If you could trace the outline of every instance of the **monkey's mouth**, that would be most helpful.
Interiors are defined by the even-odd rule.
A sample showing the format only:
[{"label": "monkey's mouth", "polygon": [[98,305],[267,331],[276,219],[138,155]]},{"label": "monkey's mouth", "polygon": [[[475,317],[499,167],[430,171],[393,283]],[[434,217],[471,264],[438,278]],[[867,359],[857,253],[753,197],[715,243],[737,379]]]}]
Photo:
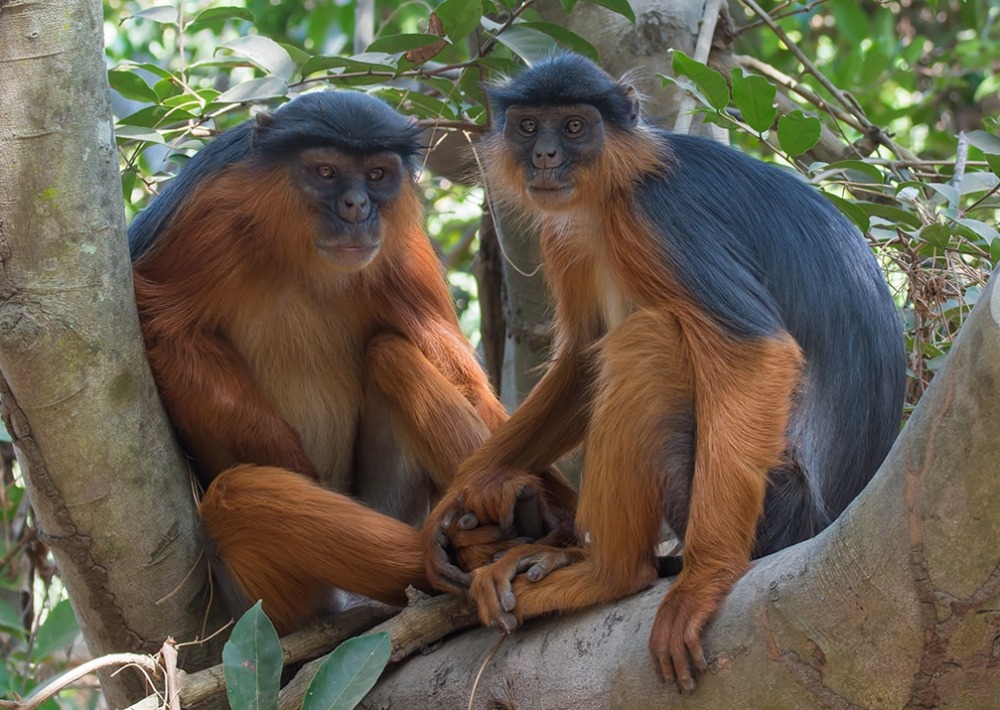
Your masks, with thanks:
[{"label": "monkey's mouth", "polygon": [[359,268],[365,266],[372,261],[379,250],[380,242],[366,242],[346,241],[334,239],[321,239],[316,242],[317,250],[325,257],[339,266],[349,268]]}]

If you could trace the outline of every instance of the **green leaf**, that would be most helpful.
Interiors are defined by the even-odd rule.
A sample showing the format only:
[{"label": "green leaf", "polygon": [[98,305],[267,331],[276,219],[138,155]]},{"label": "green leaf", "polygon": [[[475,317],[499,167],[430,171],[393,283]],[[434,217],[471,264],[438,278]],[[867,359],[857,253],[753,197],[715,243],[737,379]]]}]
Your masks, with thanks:
[{"label": "green leaf", "polygon": [[120,125],[116,127],[115,136],[117,140],[128,141],[143,141],[148,143],[163,144],[165,143],[163,136],[157,131],[151,128],[138,126]]},{"label": "green leaf", "polygon": [[632,9],[628,0],[588,0],[594,4],[597,4],[625,17],[634,25],[636,22],[636,17]]},{"label": "green leaf", "polygon": [[[990,172],[981,171],[979,172],[969,172],[965,174],[961,182],[959,192],[963,196],[992,190],[997,187],[999,181],[998,176]],[[992,156],[992,157],[1000,159],[1000,156]]]},{"label": "green leaf", "polygon": [[1000,138],[984,131],[980,130],[976,130],[967,133],[966,135],[970,143],[987,154],[1000,155]]},{"label": "green leaf", "polygon": [[176,7],[165,5],[151,7],[130,15],[123,19],[146,19],[161,24],[171,24],[176,25],[179,18],[178,12]]},{"label": "green leaf", "polygon": [[546,34],[573,51],[589,58],[595,62],[599,60],[599,53],[596,48],[583,38],[561,26],[553,23],[537,21],[520,22],[517,26],[538,31]]},{"label": "green leaf", "polygon": [[307,692],[301,710],[350,710],[358,704],[375,684],[389,660],[391,649],[390,634],[379,633],[349,639],[338,646],[322,663]]},{"label": "green leaf", "polygon": [[553,38],[543,33],[516,24],[501,32],[497,32],[503,26],[484,17],[481,22],[486,29],[494,33],[496,40],[513,52],[530,66],[534,63],[550,55],[556,47]]},{"label": "green leaf", "polygon": [[251,22],[255,22],[255,16],[251,11],[245,8],[233,6],[220,6],[206,9],[199,13],[194,19],[191,24],[232,19],[237,19]]},{"label": "green leaf", "polygon": [[303,77],[331,69],[338,69],[351,72],[386,72],[395,70],[395,63],[391,60],[390,55],[383,53],[367,53],[353,57],[327,56],[315,56],[302,65],[302,73]]},{"label": "green leaf", "polygon": [[950,207],[957,207],[959,203],[960,197],[958,190],[952,185],[941,183],[933,183],[929,182],[925,185],[944,198],[944,199]]},{"label": "green leaf", "polygon": [[981,221],[973,219],[964,218],[957,221],[960,226],[991,244],[1000,240],[1000,234],[991,226]]},{"label": "green leaf", "polygon": [[578,0],[560,0],[561,3],[564,9],[567,14],[571,13],[576,4]]},{"label": "green leaf", "polygon": [[720,73],[704,64],[690,57],[680,50],[673,50],[672,67],[675,74],[686,76],[692,79],[699,88],[707,102],[715,109],[721,111],[728,105],[730,96],[729,89],[724,78]]},{"label": "green leaf", "polygon": [[392,54],[408,51],[435,43],[440,42],[442,38],[436,35],[424,33],[409,33],[403,34],[390,35],[378,38],[368,46],[367,51],[372,52],[384,52]]},{"label": "green leaf", "polygon": [[216,103],[241,103],[268,99],[286,95],[288,90],[287,84],[281,78],[274,76],[263,77],[251,79],[234,86],[217,97]]},{"label": "green leaf", "polygon": [[129,71],[110,70],[107,72],[110,86],[125,98],[148,103],[154,103],[158,101],[157,94],[146,82],[143,78],[136,73]]},{"label": "green leaf", "polygon": [[260,600],[237,621],[223,651],[223,661],[228,699],[231,707],[243,710],[272,710],[277,708],[280,679],[283,662],[283,656],[277,633],[261,607]]},{"label": "green leaf", "polygon": [[790,155],[794,157],[803,154],[815,146],[819,139],[821,131],[821,122],[813,116],[806,116],[802,111],[796,110],[784,116],[779,120],[777,133],[781,147]]},{"label": "green leaf", "polygon": [[990,168],[994,174],[1000,176],[1000,155],[989,153],[985,153],[984,156]]},{"label": "green leaf", "polygon": [[445,0],[433,11],[440,19],[447,37],[454,43],[469,35],[478,27],[484,11],[481,0]]},{"label": "green leaf", "polygon": [[899,208],[887,205],[871,202],[857,202],[858,207],[868,215],[881,217],[891,222],[905,224],[914,228],[918,228],[922,225],[920,218],[912,212]]},{"label": "green leaf", "polygon": [[868,16],[856,0],[834,0],[831,8],[835,19],[837,33],[847,39],[851,45],[860,46],[864,40],[870,36]]},{"label": "green leaf", "polygon": [[775,86],[760,76],[750,75],[744,75],[741,69],[736,68],[731,71],[732,90],[734,102],[741,112],[743,120],[753,129],[759,133],[767,131],[774,123],[777,113],[774,103],[776,91]]},{"label": "green leaf", "polygon": [[286,81],[290,79],[295,70],[295,65],[287,51],[272,39],[258,35],[254,35],[233,40],[224,44],[223,48],[246,58],[265,72],[272,74]]},{"label": "green leaf", "polygon": [[863,183],[881,184],[885,181],[882,172],[875,166],[860,160],[845,160],[827,164],[823,169],[824,172],[831,171],[843,171],[851,181]]},{"label": "green leaf", "polygon": [[37,632],[31,654],[32,661],[39,662],[66,648],[72,643],[79,633],[79,627],[73,610],[68,599],[64,599],[58,603],[51,609]]},{"label": "green leaf", "polygon": [[23,638],[25,630],[22,622],[17,612],[9,603],[0,598],[0,628],[9,634]]},{"label": "green leaf", "polygon": [[850,201],[824,191],[820,192],[841,211],[846,216],[853,221],[860,231],[865,232],[869,229],[870,221],[867,214],[856,204]]},{"label": "green leaf", "polygon": [[951,237],[951,232],[946,225],[939,223],[932,223],[920,229],[919,236],[925,242],[936,249],[943,249],[947,247]]}]

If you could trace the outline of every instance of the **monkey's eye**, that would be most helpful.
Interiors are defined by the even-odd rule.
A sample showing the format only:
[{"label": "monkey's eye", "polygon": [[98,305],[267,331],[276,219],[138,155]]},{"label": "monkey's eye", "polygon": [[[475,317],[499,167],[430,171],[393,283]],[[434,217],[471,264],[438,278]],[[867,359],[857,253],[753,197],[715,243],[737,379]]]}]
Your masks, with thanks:
[{"label": "monkey's eye", "polygon": [[584,124],[582,120],[578,118],[569,118],[564,125],[564,129],[568,135],[578,135],[584,130]]},{"label": "monkey's eye", "polygon": [[537,127],[537,123],[535,119],[531,118],[522,118],[519,123],[519,128],[523,133],[527,134],[531,134],[535,132]]},{"label": "monkey's eye", "polygon": [[315,168],[316,173],[321,179],[328,180],[333,178],[335,174],[335,171],[333,167],[328,165],[320,165]]},{"label": "monkey's eye", "polygon": [[367,178],[373,182],[381,181],[385,175],[385,170],[382,168],[375,168],[370,171]]}]

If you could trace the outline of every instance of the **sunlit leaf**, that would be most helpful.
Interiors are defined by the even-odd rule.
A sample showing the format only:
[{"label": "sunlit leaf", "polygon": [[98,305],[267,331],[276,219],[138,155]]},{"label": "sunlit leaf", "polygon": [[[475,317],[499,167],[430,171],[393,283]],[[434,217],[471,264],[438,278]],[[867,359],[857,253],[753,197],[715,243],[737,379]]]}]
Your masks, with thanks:
[{"label": "sunlit leaf", "polygon": [[[981,171],[983,172],[969,172],[964,175],[960,185],[960,195],[965,195],[988,191],[994,189],[1000,182],[1000,178],[996,175],[990,172]],[[1000,158],[1000,156],[992,156],[995,158]]]},{"label": "sunlit leaf", "polygon": [[975,130],[967,133],[966,136],[971,144],[988,154],[1000,155],[1000,137],[995,136],[982,130]]},{"label": "sunlit leaf", "polygon": [[502,26],[484,17],[481,24],[493,33],[497,41],[508,48],[530,66],[537,61],[551,55],[556,47],[555,41],[549,35],[516,24],[501,31]]},{"label": "sunlit leaf", "polygon": [[237,621],[230,636],[223,649],[223,666],[230,706],[242,710],[272,710],[277,708],[283,657],[279,639],[272,624],[262,610],[260,600]]},{"label": "sunlit leaf", "polygon": [[518,22],[518,27],[536,30],[550,36],[566,47],[595,61],[599,60],[598,50],[585,39],[563,27],[553,23],[537,21]]},{"label": "sunlit leaf", "polygon": [[634,25],[636,21],[636,17],[632,9],[628,0],[587,0],[587,1],[604,7],[627,18]]},{"label": "sunlit leaf", "polygon": [[770,129],[775,120],[777,113],[774,103],[776,92],[776,87],[762,77],[754,75],[745,75],[740,68],[732,69],[731,76],[733,100],[742,115],[743,120],[758,133],[762,133]]},{"label": "sunlit leaf", "polygon": [[777,132],[782,149],[794,157],[806,152],[815,146],[819,139],[821,132],[821,122],[815,117],[805,115],[802,111],[796,110],[784,116],[779,120]]},{"label": "sunlit leaf", "polygon": [[321,664],[304,698],[302,710],[351,710],[360,702],[377,681],[389,659],[391,650],[390,634],[379,633],[349,639],[341,644]]},{"label": "sunlit leaf", "polygon": [[217,21],[221,20],[236,19],[252,22],[256,21],[254,15],[249,9],[233,6],[221,6],[206,9],[199,13],[194,19],[191,24]]},{"label": "sunlit leaf", "polygon": [[690,57],[680,50],[673,50],[672,67],[675,74],[686,76],[692,79],[699,88],[703,96],[714,109],[722,111],[728,104],[730,96],[729,88],[724,78],[720,73],[704,64]]},{"label": "sunlit leaf", "polygon": [[288,88],[286,82],[276,76],[256,78],[239,83],[223,93],[216,99],[216,103],[239,103],[264,100],[283,96],[287,94]]},{"label": "sunlit leaf", "polygon": [[162,24],[177,24],[179,17],[177,7],[166,5],[161,5],[145,9],[127,16],[125,19],[145,19]]},{"label": "sunlit leaf", "polygon": [[941,183],[926,182],[926,186],[940,195],[946,201],[949,206],[954,207],[958,206],[960,199],[959,191],[952,185]]},{"label": "sunlit leaf", "polygon": [[1000,240],[1000,233],[990,225],[978,220],[966,218],[958,219],[957,223],[974,234],[990,243]]},{"label": "sunlit leaf", "polygon": [[222,48],[244,57],[266,72],[287,81],[295,71],[295,64],[286,50],[273,40],[259,35],[253,35],[236,39],[224,44]]}]

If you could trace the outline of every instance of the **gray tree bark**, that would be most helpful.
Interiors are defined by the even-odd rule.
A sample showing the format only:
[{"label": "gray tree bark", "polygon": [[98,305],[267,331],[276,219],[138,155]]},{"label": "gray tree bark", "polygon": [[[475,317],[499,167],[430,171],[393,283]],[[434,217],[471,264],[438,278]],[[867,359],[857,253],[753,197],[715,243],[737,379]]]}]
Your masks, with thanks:
[{"label": "gray tree bark", "polygon": [[[135,310],[103,49],[103,8],[100,0],[0,1],[0,237],[0,405],[23,468],[40,536],[51,547],[91,652],[134,651],[155,652],[168,633],[188,641],[217,629],[217,620],[208,617],[207,568],[201,556],[196,514],[188,474],[163,412],[147,364]],[[140,677],[127,672],[102,682],[110,705],[122,706],[145,695]],[[189,665],[214,654],[216,648],[195,647]]]},{"label": "gray tree bark", "polygon": [[1000,291],[995,273],[948,358],[874,480],[848,510],[820,536],[759,561],[734,589],[704,637],[710,665],[692,696],[683,698],[660,682],[645,646],[657,605],[670,583],[664,580],[646,592],[585,613],[529,623],[494,649],[501,636],[486,628],[457,637],[435,652],[391,669],[362,704],[366,708],[466,708],[480,667],[484,669],[471,707],[531,710],[677,707],[698,708],[995,708],[1000,689],[1000,528],[997,524],[1000,495],[1000,446],[995,425],[1000,419]]}]

